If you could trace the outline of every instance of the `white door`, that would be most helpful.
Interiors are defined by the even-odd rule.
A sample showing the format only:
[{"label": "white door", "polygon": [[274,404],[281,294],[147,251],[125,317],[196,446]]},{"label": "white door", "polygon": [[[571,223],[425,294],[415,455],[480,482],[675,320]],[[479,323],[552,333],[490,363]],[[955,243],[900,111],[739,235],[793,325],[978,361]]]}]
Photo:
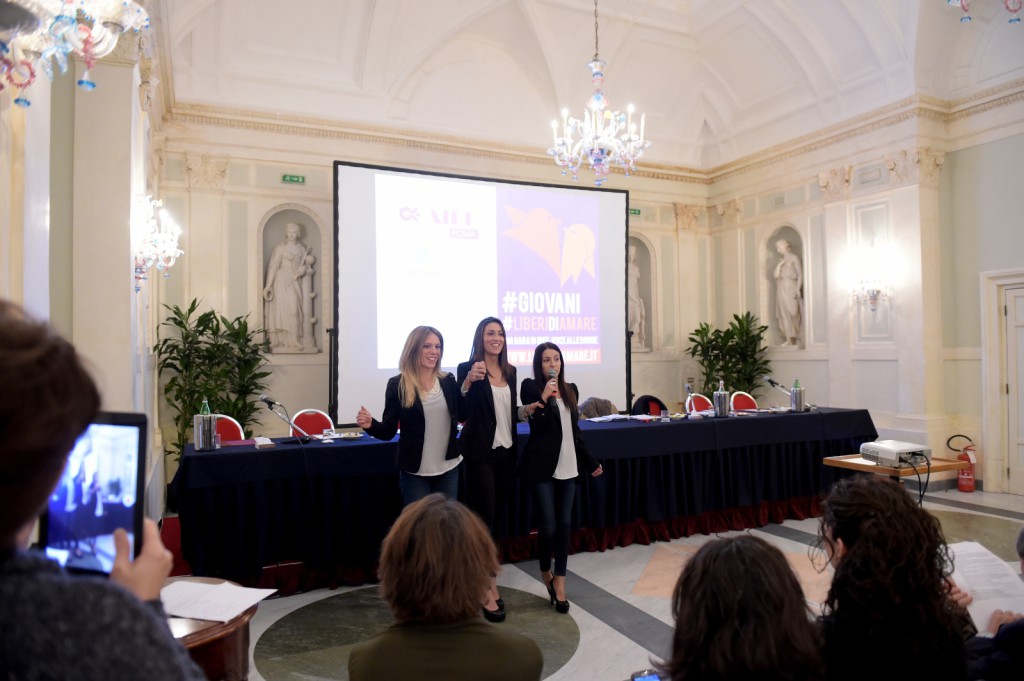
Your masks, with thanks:
[{"label": "white door", "polygon": [[1004,296],[1006,353],[1005,362],[1006,369],[1004,390],[1007,398],[1008,428],[1008,463],[1009,489],[1012,493],[1024,495],[1024,401],[1020,392],[1024,386],[1024,287],[1005,289]]}]

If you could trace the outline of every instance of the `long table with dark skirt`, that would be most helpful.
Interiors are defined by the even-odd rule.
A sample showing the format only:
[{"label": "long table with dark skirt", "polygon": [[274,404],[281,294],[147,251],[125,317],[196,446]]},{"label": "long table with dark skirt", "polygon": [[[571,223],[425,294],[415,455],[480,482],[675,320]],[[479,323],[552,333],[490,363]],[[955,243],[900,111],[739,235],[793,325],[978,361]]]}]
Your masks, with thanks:
[{"label": "long table with dark skirt", "polygon": [[[689,535],[747,528],[816,515],[822,492],[848,471],[822,465],[825,457],[858,452],[860,444],[878,437],[868,411],[819,408],[805,413],[762,414],[672,422],[580,422],[585,442],[604,468],[602,477],[582,479],[574,511],[573,552],[592,551]],[[183,553],[196,575],[212,576],[289,591],[374,581],[380,543],[402,507],[395,464],[397,441],[383,442],[367,437],[330,443],[280,444],[270,450],[238,445],[201,453],[187,447],[169,492],[180,514]],[[505,561],[525,560],[533,555],[535,535],[528,487],[517,483],[508,515],[498,533]],[[529,427],[520,423],[519,447],[525,446]]]}]

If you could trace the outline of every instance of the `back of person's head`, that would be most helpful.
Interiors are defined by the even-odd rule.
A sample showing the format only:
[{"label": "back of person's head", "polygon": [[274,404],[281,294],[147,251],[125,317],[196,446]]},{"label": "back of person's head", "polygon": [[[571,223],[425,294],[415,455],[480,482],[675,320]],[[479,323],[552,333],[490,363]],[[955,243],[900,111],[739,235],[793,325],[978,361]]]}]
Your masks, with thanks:
[{"label": "back of person's head", "polygon": [[1021,569],[1024,573],[1024,527],[1022,527],[1018,535],[1016,543],[1016,551],[1019,558],[1021,562]]},{"label": "back of person's head", "polygon": [[39,513],[57,481],[76,439],[86,428],[98,411],[100,399],[96,386],[71,344],[50,331],[46,325],[29,319],[19,306],[0,299],[0,398],[0,543],[0,549],[11,548],[19,530]]},{"label": "back of person's head", "polygon": [[950,608],[948,577],[952,570],[951,557],[938,519],[917,505],[909,493],[899,485],[883,477],[871,475],[849,478],[836,483],[824,501],[818,541],[832,561],[836,571],[823,609],[842,635],[856,631],[861,641],[882,642],[910,651],[941,645],[957,638]]},{"label": "back of person's head", "polygon": [[759,538],[748,535],[709,541],[688,561],[675,587],[673,598],[673,616],[676,622],[671,658],[662,670],[664,676],[675,681],[686,679],[705,681],[756,679],[761,680],[810,680],[822,678],[822,667],[818,631],[810,616],[801,586],[781,551]]},{"label": "back of person's head", "polygon": [[456,501],[435,493],[405,507],[383,542],[379,571],[381,596],[386,601],[399,622],[443,623],[461,621],[480,615],[481,599],[499,568],[496,549],[487,528],[477,515]]}]

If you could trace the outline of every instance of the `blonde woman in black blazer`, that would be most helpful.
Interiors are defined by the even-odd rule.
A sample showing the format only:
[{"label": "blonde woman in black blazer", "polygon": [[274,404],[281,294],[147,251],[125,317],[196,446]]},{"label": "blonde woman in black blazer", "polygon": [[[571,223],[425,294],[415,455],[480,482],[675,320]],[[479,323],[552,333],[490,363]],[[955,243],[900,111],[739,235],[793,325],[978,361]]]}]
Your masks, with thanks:
[{"label": "blonde woman in black blazer", "polygon": [[[481,517],[497,542],[496,529],[507,510],[514,483],[517,448],[517,421],[542,406],[538,403],[517,407],[516,368],[508,362],[505,330],[501,320],[495,317],[487,317],[478,324],[474,336],[470,361],[460,364],[457,369],[457,382],[461,389],[460,418],[464,423],[460,439],[460,449],[465,461],[465,494],[467,505]],[[483,605],[483,614],[489,621],[498,622],[505,620],[504,603],[498,594],[496,579],[492,577],[489,592]]]},{"label": "blonde woman in black blazer", "polygon": [[436,328],[420,325],[409,334],[399,364],[400,374],[389,379],[385,393],[385,404],[382,419],[378,422],[365,407],[361,407],[356,419],[357,424],[373,437],[390,441],[395,435],[401,422],[402,431],[398,446],[399,486],[406,505],[437,491],[453,499],[458,497],[458,466],[461,460],[457,447],[458,388],[454,376],[440,370],[444,339]]},{"label": "blonde woman in black blazer", "polygon": [[[530,435],[520,463],[520,475],[531,487],[537,511],[539,566],[552,603],[561,614],[570,611],[565,588],[572,508],[580,475],[588,473],[595,477],[603,474],[603,467],[590,455],[582,438],[578,423],[578,391],[575,385],[565,383],[561,352],[557,345],[547,342],[536,347],[533,362],[533,378],[524,379],[520,390],[524,403],[540,402],[544,408],[535,411],[530,419]],[[554,557],[554,566],[552,570],[552,553]]]}]

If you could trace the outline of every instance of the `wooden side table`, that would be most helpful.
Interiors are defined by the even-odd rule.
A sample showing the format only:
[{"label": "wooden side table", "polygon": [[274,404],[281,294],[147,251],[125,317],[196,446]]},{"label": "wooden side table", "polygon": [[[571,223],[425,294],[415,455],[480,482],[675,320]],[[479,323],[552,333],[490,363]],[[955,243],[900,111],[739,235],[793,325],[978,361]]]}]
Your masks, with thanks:
[{"label": "wooden side table", "polygon": [[[246,681],[249,668],[249,623],[256,611],[258,605],[254,605],[228,622],[220,622],[174,617],[168,618],[172,634],[185,646],[192,658],[204,672],[210,681]],[[186,576],[169,578],[168,583],[179,580],[185,580],[218,585],[226,580],[214,578]]]},{"label": "wooden side table", "polygon": [[[863,458],[857,454],[828,457],[823,458],[824,465],[889,476],[890,478],[898,481],[907,476],[914,476],[925,473],[929,468],[924,465],[918,465],[916,469],[909,466],[899,468],[881,465]],[[969,467],[970,463],[965,461],[936,458],[931,458],[930,473],[936,473],[962,469]]]}]

